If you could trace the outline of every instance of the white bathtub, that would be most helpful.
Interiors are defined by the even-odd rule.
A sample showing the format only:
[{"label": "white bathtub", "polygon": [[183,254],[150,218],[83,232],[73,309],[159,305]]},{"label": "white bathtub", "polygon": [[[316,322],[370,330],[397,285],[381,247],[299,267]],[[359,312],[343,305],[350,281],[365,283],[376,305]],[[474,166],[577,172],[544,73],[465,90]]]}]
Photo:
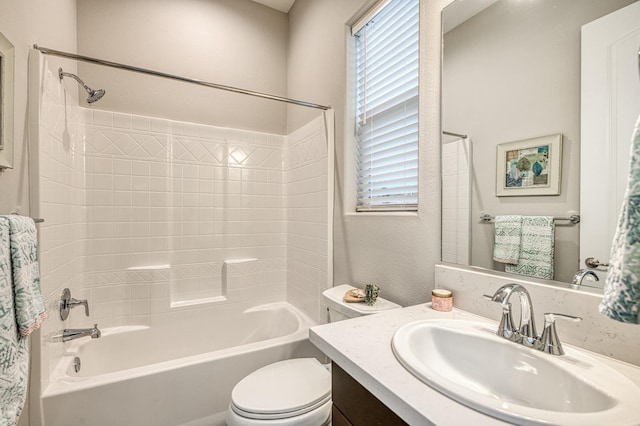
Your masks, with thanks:
[{"label": "white bathtub", "polygon": [[[102,330],[102,337],[98,339],[83,338],[75,341],[52,373],[50,384],[43,394],[43,411],[45,426],[68,426],[72,425],[109,426],[141,425],[166,426],[187,425],[192,426],[224,424],[224,413],[229,403],[232,388],[242,378],[259,367],[281,360],[299,357],[322,356],[308,340],[308,328],[313,325],[309,319],[286,302],[258,306],[243,312],[234,313],[228,309],[206,310],[196,313],[181,312],[156,321],[150,326],[127,326]],[[80,356],[82,366],[79,373],[74,372],[73,359]]]}]

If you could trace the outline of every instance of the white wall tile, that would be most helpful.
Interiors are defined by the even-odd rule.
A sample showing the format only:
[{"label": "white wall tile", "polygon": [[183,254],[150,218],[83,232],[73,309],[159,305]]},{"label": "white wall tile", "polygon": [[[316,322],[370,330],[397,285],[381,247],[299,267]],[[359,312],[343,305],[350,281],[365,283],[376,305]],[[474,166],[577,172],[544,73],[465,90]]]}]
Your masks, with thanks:
[{"label": "white wall tile", "polygon": [[152,132],[156,132],[164,134],[167,134],[169,131],[169,121],[164,119],[161,119],[153,118],[151,119],[150,120],[150,129]]},{"label": "white wall tile", "polygon": [[113,113],[108,111],[100,110],[93,110],[93,124],[100,126],[113,127],[114,122],[113,117]]},{"label": "white wall tile", "polygon": [[117,113],[113,113],[113,126],[117,128],[126,129],[131,129],[132,127],[132,116],[128,114]]},{"label": "white wall tile", "polygon": [[150,129],[150,118],[146,117],[139,116],[133,115],[132,118],[132,129],[136,130],[149,131]]}]

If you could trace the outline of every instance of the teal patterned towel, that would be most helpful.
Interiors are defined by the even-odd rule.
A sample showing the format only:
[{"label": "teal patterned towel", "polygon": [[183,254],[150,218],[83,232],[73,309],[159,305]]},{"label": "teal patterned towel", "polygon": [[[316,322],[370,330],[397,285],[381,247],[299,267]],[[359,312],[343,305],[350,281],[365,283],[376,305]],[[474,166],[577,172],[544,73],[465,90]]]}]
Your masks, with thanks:
[{"label": "teal patterned towel", "polygon": [[45,306],[40,287],[38,262],[36,229],[32,219],[19,216],[0,216],[0,425],[13,425],[17,422],[25,402],[28,383],[29,360],[27,336],[41,325],[46,317]]},{"label": "teal patterned towel", "polygon": [[632,136],[630,171],[629,179],[611,250],[608,273],[604,290],[604,297],[599,307],[600,312],[608,317],[621,322],[636,324],[640,324],[640,165],[640,117],[639,117]]},{"label": "teal patterned towel", "polygon": [[554,273],[554,263],[555,223],[552,216],[523,216],[520,254],[517,265],[505,264],[505,271],[508,272],[537,278],[548,279],[553,279]]},{"label": "teal patterned towel", "polygon": [[512,264],[517,264],[519,259],[520,253],[522,226],[522,216],[514,215],[501,215],[495,217],[494,224],[494,248],[493,259],[498,262]]}]

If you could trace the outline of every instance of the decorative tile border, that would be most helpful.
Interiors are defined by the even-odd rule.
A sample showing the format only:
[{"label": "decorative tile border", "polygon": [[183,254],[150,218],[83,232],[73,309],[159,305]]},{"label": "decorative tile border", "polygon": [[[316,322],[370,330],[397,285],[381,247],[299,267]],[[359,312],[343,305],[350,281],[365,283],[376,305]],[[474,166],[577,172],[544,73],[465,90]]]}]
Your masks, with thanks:
[{"label": "decorative tile border", "polygon": [[191,163],[210,164],[235,167],[248,167],[271,170],[283,170],[283,152],[284,136],[201,125],[190,123],[161,120],[146,117],[101,111],[95,110],[81,113],[87,127],[86,138],[87,155],[99,154],[125,158]]}]

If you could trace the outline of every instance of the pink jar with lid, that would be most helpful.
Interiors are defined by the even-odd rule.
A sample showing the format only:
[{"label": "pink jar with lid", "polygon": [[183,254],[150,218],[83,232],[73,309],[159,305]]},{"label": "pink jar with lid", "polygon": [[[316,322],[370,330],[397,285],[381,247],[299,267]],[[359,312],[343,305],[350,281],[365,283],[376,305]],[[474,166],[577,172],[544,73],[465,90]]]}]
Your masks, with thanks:
[{"label": "pink jar with lid", "polygon": [[443,312],[451,312],[453,305],[453,299],[451,291],[443,289],[433,289],[432,292],[432,309]]}]

